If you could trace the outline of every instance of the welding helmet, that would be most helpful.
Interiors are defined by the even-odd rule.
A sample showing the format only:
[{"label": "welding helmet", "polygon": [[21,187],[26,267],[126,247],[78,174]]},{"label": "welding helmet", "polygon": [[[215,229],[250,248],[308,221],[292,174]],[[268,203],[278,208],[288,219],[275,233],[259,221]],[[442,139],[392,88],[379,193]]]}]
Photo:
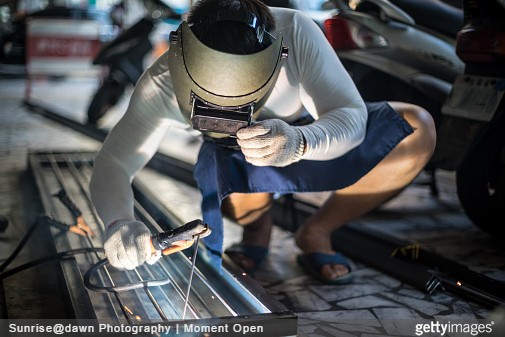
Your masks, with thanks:
[{"label": "welding helmet", "polygon": [[234,136],[238,129],[249,125],[256,116],[268,97],[279,75],[282,59],[287,57],[287,48],[282,45],[282,38],[275,39],[260,25],[254,15],[243,18],[237,17],[234,12],[233,16],[220,16],[221,21],[237,21],[245,23],[256,30],[258,41],[266,45],[265,49],[252,54],[234,54],[222,52],[211,48],[200,41],[194,34],[187,22],[182,22],[176,31],[171,33],[168,55],[170,73],[179,106],[186,119],[191,123],[194,129],[202,131],[206,135],[216,138]]}]

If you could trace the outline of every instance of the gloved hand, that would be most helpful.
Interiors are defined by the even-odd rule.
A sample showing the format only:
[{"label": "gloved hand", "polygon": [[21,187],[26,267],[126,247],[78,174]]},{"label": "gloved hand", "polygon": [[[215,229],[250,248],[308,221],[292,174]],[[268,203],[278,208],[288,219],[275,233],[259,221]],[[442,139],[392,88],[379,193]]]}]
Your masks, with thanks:
[{"label": "gloved hand", "polygon": [[123,219],[112,222],[107,228],[105,232],[105,240],[104,247],[105,253],[111,265],[117,268],[123,268],[131,270],[144,263],[154,264],[161,256],[161,252],[152,253],[151,248],[151,233],[144,223],[137,221],[132,221],[127,219]]},{"label": "gloved hand", "polygon": [[258,166],[272,166],[283,167],[300,160],[303,154],[305,144],[302,132],[296,127],[291,126],[282,120],[276,119],[268,119],[239,130],[236,135],[238,143],[247,161],[252,164]]}]

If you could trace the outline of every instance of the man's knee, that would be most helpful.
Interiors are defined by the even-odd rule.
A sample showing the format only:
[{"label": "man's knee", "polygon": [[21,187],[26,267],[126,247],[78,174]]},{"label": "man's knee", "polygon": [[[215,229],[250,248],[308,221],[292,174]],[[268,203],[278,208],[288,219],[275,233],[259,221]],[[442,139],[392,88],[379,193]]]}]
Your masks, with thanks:
[{"label": "man's knee", "polygon": [[419,106],[408,103],[398,102],[391,102],[392,107],[402,116],[413,129],[414,131],[413,137],[409,137],[406,139],[416,150],[419,154],[423,154],[428,157],[431,157],[435,148],[436,142],[436,127],[433,118],[430,113],[423,108]]},{"label": "man's knee", "polygon": [[272,198],[270,194],[266,193],[254,193],[250,194],[234,193],[222,201],[222,212],[224,216],[241,225],[247,225],[257,220],[271,208]]}]

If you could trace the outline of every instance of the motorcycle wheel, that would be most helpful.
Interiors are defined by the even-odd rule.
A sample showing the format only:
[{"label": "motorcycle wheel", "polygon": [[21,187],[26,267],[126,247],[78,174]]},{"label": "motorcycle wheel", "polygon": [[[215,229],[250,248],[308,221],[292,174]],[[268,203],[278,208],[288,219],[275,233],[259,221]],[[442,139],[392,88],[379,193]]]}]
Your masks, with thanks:
[{"label": "motorcycle wheel", "polygon": [[98,120],[104,116],[110,108],[117,104],[117,103],[124,92],[125,86],[122,84],[112,80],[105,80],[101,85],[95,94],[88,108],[88,123],[92,124],[96,124]]},{"label": "motorcycle wheel", "polygon": [[505,116],[502,114],[500,119],[483,130],[482,136],[477,138],[477,141],[463,160],[456,173],[456,179],[458,194],[461,204],[469,218],[479,227],[484,231],[490,234],[502,237],[505,237],[505,137],[503,137],[503,130],[505,130]]}]

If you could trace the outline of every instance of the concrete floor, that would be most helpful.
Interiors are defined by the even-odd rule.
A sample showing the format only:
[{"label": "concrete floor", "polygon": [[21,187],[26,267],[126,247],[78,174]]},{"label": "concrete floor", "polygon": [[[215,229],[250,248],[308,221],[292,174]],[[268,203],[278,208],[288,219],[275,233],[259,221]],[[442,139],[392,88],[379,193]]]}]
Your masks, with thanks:
[{"label": "concrete floor", "polygon": [[[356,261],[355,280],[351,285],[331,286],[321,284],[305,274],[297,265],[295,259],[298,250],[294,244],[292,232],[275,227],[269,258],[253,276],[272,296],[299,316],[299,336],[321,337],[326,336],[414,336],[413,323],[450,320],[471,323],[495,322],[495,332],[505,316],[498,310],[492,310],[448,292],[438,291],[432,294],[426,294],[405,283]],[[396,198],[376,211],[348,225],[365,228],[405,240],[417,242],[425,248],[466,265],[472,270],[499,281],[505,281],[505,252],[502,243],[477,229],[463,213],[457,199],[453,172],[439,172],[441,195],[435,199],[424,186],[413,185]],[[9,226],[0,235],[0,258],[5,258],[15,246],[26,229],[23,219],[19,186],[26,167],[27,153],[32,150],[99,150],[100,143],[27,110],[22,104],[26,81],[16,78],[0,78],[0,150],[2,161],[0,168],[0,215],[9,219]],[[84,121],[87,104],[97,84],[95,79],[76,78],[56,81],[37,80],[32,88],[32,99],[76,121]],[[150,170],[146,170],[138,177],[148,183],[165,204],[177,203],[180,219],[192,219],[200,215],[196,202],[200,197],[194,189]],[[184,150],[170,154],[193,163],[199,145],[191,134],[181,133],[164,141],[162,151]],[[124,99],[108,116],[103,126],[108,128],[115,123],[124,111],[128,99]],[[240,228],[226,221],[226,246],[240,239]],[[311,201],[320,200],[321,195],[309,195]]]}]

